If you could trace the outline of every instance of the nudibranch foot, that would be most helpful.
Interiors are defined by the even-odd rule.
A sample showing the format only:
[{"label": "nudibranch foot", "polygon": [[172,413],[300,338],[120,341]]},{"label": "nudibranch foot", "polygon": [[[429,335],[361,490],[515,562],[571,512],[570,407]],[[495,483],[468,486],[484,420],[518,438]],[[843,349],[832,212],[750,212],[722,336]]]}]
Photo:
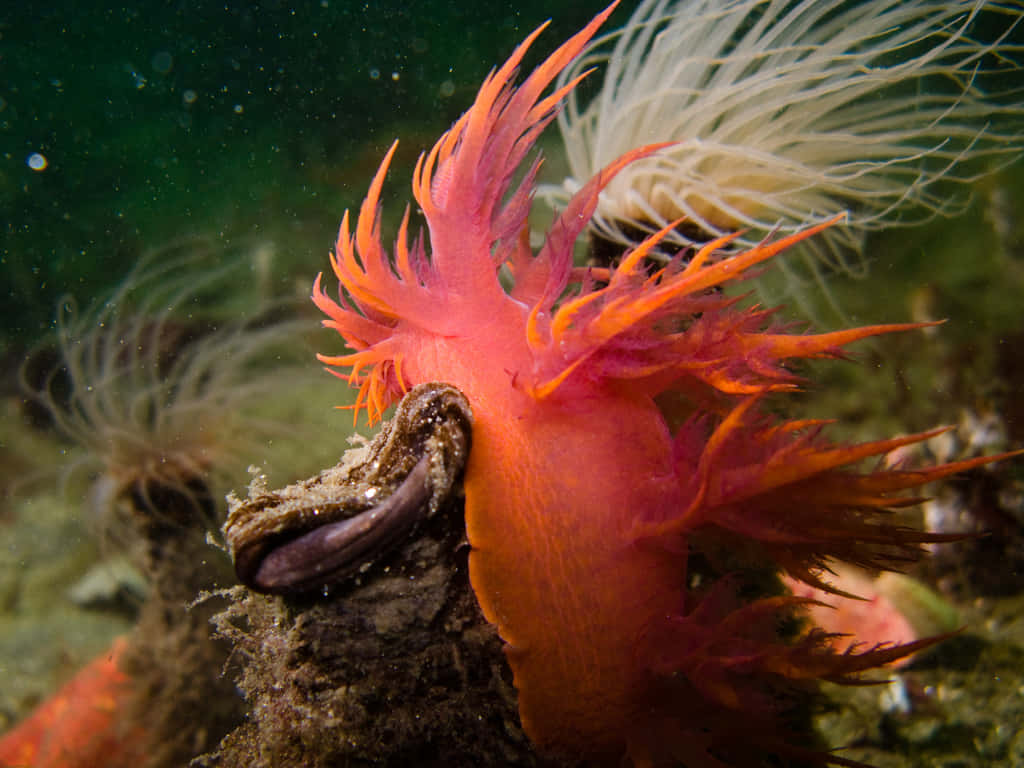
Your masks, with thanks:
[{"label": "nudibranch foot", "polygon": [[468,457],[472,419],[470,406],[461,392],[446,384],[429,383],[414,388],[402,399],[393,417],[368,445],[348,451],[339,464],[307,480],[274,492],[265,492],[258,481],[250,490],[249,498],[242,501],[231,495],[225,533],[239,579],[255,591],[278,594],[301,593],[324,588],[358,571],[399,540],[409,535],[418,522],[434,514],[455,491]]}]

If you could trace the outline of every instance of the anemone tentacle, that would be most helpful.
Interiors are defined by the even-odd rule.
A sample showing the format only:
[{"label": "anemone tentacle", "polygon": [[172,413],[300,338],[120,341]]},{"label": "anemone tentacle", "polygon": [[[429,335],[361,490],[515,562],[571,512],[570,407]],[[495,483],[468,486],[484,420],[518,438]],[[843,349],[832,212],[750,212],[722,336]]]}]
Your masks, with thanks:
[{"label": "anemone tentacle", "polygon": [[1019,4],[968,0],[886,0],[866,4],[840,0],[794,3],[787,0],[643,0],[622,29],[595,38],[559,81],[569,83],[585,70],[599,69],[603,85],[594,98],[571,92],[558,122],[572,175],[560,185],[542,185],[538,194],[558,209],[601,166],[636,145],[656,141],[676,141],[675,147],[631,166],[603,194],[591,226],[598,236],[626,247],[637,244],[636,231],[653,232],[682,217],[688,224],[667,236],[665,254],[745,227],[737,247],[752,247],[769,231],[793,232],[845,209],[851,213],[847,224],[801,246],[807,269],[789,268],[794,291],[807,276],[835,270],[863,276],[867,268],[860,252],[865,232],[963,212],[968,195],[949,194],[948,182],[969,185],[991,169],[1017,160],[1024,145],[1024,105],[1020,89],[1007,89],[1000,73],[1018,71],[1022,47],[1010,37],[1024,16]]}]

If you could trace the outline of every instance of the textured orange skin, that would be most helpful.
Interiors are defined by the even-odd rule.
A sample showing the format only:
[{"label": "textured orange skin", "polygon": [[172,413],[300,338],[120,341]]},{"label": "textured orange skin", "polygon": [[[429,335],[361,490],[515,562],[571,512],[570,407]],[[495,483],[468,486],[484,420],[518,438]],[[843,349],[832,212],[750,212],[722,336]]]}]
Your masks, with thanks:
[{"label": "textured orange skin", "polygon": [[130,735],[119,730],[118,711],[125,705],[130,694],[129,679],[120,668],[120,660],[127,646],[126,638],[118,638],[106,653],[91,662],[24,721],[0,738],[0,765],[4,768],[93,768],[136,764],[141,756],[138,749],[140,734]]},{"label": "textured orange skin", "polygon": [[[572,244],[594,211],[598,193],[616,171],[660,147],[640,148],[612,164],[581,190],[554,224],[540,253],[530,251],[527,218],[534,167],[515,191],[509,191],[516,168],[572,83],[544,98],[542,92],[607,18],[609,7],[513,89],[511,79],[535,32],[484,83],[473,106],[417,165],[412,189],[429,226],[431,251],[407,244],[408,212],[390,257],[380,244],[379,199],[393,146],[371,185],[353,234],[346,212],[331,265],[341,287],[338,301],[328,296],[317,277],[312,298],[352,352],[319,358],[360,391],[356,406],[374,420],[411,385],[440,380],[460,388],[473,408],[473,446],[464,479],[471,582],[482,609],[506,642],[524,727],[534,743],[552,752],[617,764],[627,755],[637,765],[685,763],[689,767],[761,764],[764,749],[823,763],[856,765],[832,754],[789,745],[777,693],[820,679],[851,683],[855,674],[905,656],[930,642],[836,654],[820,629],[784,641],[776,627],[807,601],[782,595],[743,603],[726,580],[695,595],[687,589],[687,537],[699,528],[751,542],[790,576],[818,588],[829,558],[877,569],[915,556],[929,536],[886,522],[889,509],[915,502],[894,494],[987,461],[982,459],[917,471],[849,472],[842,467],[933,436],[935,432],[851,446],[834,446],[820,439],[821,421],[780,422],[757,409],[763,394],[797,389],[798,381],[781,363],[790,358],[840,357],[844,344],[919,325],[874,326],[816,335],[785,332],[767,311],[739,308],[714,290],[838,219],[724,259],[718,253],[732,238],[720,238],[681,263],[648,275],[643,258],[665,233],[654,235],[595,280],[572,271]],[[693,414],[673,434],[653,398],[664,391],[680,394],[691,404]],[[507,293],[496,274],[505,265],[515,286]],[[735,739],[737,716],[743,721],[744,739]]]},{"label": "textured orange skin", "polygon": [[600,390],[587,399],[538,403],[514,388],[504,366],[465,367],[454,361],[480,359],[471,352],[473,345],[450,341],[437,345],[444,370],[417,370],[423,379],[442,378],[460,388],[474,406],[473,446],[465,480],[467,532],[471,546],[470,567],[471,582],[488,620],[496,624],[507,646],[519,693],[522,724],[536,743],[585,754],[622,751],[624,727],[642,712],[645,687],[634,653],[644,627],[657,617],[680,612],[685,562],[661,549],[635,546],[630,536],[633,517],[627,510],[676,508],[679,504],[678,486],[668,463],[670,439],[660,414],[648,398]]}]

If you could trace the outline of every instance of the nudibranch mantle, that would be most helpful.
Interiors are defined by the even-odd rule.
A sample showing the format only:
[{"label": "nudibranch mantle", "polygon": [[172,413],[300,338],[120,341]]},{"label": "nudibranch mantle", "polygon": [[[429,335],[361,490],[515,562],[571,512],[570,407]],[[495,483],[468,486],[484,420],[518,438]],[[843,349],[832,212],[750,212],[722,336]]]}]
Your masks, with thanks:
[{"label": "nudibranch mantle", "polygon": [[[916,325],[871,326],[815,335],[787,332],[766,309],[741,307],[715,289],[832,223],[823,222],[800,233],[724,258],[725,236],[651,274],[644,258],[666,233],[655,234],[608,271],[573,269],[572,246],[595,210],[598,194],[620,168],[660,147],[639,147],[603,170],[570,201],[536,254],[530,249],[527,222],[539,160],[533,160],[513,190],[515,173],[573,83],[543,94],[612,12],[610,6],[514,87],[517,66],[543,27],[533,32],[483,84],[473,105],[417,164],[412,189],[429,228],[430,256],[421,237],[408,245],[409,210],[402,220],[392,256],[380,243],[380,194],[395,146],[388,152],[361,207],[354,233],[346,212],[331,265],[341,287],[335,300],[316,279],[312,298],[352,352],[319,358],[359,389],[356,407],[374,420],[407,389],[424,382],[445,381],[464,393],[473,411],[472,446],[464,479],[471,582],[482,609],[506,643],[525,730],[542,750],[617,764],[626,755],[638,766],[683,760],[689,766],[754,763],[763,748],[781,749],[837,764],[852,764],[830,753],[805,753],[786,744],[777,694],[819,678],[840,681],[911,652],[922,644],[836,653],[818,629],[782,639],[777,628],[803,601],[782,596],[743,602],[728,578],[706,589],[688,589],[687,542],[692,533],[710,530],[748,542],[791,576],[817,586],[829,558],[877,569],[916,555],[927,536],[889,523],[889,511],[915,501],[895,494],[973,465],[969,461],[921,471],[885,470],[862,474],[844,467],[934,435],[929,433],[851,446],[835,446],[822,439],[822,422],[776,420],[759,407],[764,394],[797,389],[801,380],[783,366],[791,358],[840,357],[847,343]],[[674,429],[654,398],[667,393],[689,404],[688,416]],[[744,740],[729,737],[738,712],[744,719]],[[514,282],[507,292],[498,277],[504,267]]]}]

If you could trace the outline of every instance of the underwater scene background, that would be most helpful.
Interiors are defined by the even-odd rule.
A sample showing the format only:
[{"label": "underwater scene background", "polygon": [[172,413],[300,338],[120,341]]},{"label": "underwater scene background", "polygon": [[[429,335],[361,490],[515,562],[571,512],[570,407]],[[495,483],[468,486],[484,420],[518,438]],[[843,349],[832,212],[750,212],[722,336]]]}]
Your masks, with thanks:
[{"label": "underwater scene background", "polygon": [[[353,401],[356,393],[324,372],[314,355],[332,348],[309,296],[314,277],[326,267],[343,210],[357,211],[380,160],[396,137],[401,139],[382,197],[385,245],[393,241],[416,159],[469,107],[483,79],[532,30],[550,17],[552,22],[519,70],[525,74],[602,9],[604,3],[418,3],[321,1],[303,4],[155,3],[109,8],[66,4],[10,4],[0,11],[0,205],[5,214],[2,244],[0,479],[0,734],[13,728],[118,638],[141,627],[154,655],[194,653],[169,676],[139,674],[148,657],[128,654],[127,669],[149,687],[132,701],[127,721],[180,731],[197,699],[229,701],[204,713],[203,733],[144,750],[148,764],[170,764],[216,750],[220,738],[245,718],[229,641],[254,654],[222,617],[220,646],[209,644],[210,620],[228,598],[195,599],[237,584],[225,551],[207,546],[207,531],[217,541],[229,491],[242,495],[255,476],[276,487],[316,474],[350,447],[351,414],[333,408]],[[871,440],[953,424],[954,429],[887,461],[934,463],[991,455],[1024,447],[1024,315],[1024,164],[1018,158],[1024,146],[1024,22],[980,61],[999,106],[977,125],[1007,138],[1001,151],[965,160],[969,184],[937,182],[936,195],[950,201],[950,212],[913,227],[881,227],[867,233],[855,277],[840,270],[766,267],[756,293],[788,319],[818,330],[879,323],[946,321],[923,330],[863,341],[848,351],[854,362],[813,362],[796,418],[834,419],[833,440]],[[1024,766],[1024,575],[1024,466],[1019,459],[979,467],[925,489],[931,501],[907,517],[907,525],[969,539],[928,545],[931,557],[881,581],[857,572],[843,589],[872,598],[852,627],[884,626],[867,643],[963,631],[887,674],[890,684],[854,688],[826,685],[827,703],[814,710],[814,727],[843,757],[878,766]],[[559,186],[571,170],[557,129],[543,133],[541,182]],[[971,37],[994,41],[1024,12],[1024,3],[1001,3],[1002,13],[980,14]],[[603,27],[607,32],[625,25],[635,5],[623,1]],[[544,232],[552,213],[538,202],[531,219],[533,233]],[[225,674],[198,684],[189,674],[213,666]],[[130,729],[114,742],[128,755],[139,737]],[[771,757],[763,765],[805,765],[804,757]],[[896,620],[913,625],[908,634],[884,635]],[[597,72],[581,86],[586,96],[599,90]],[[93,764],[58,755],[49,765]],[[163,709],[148,715],[145,702],[163,697]]]}]

